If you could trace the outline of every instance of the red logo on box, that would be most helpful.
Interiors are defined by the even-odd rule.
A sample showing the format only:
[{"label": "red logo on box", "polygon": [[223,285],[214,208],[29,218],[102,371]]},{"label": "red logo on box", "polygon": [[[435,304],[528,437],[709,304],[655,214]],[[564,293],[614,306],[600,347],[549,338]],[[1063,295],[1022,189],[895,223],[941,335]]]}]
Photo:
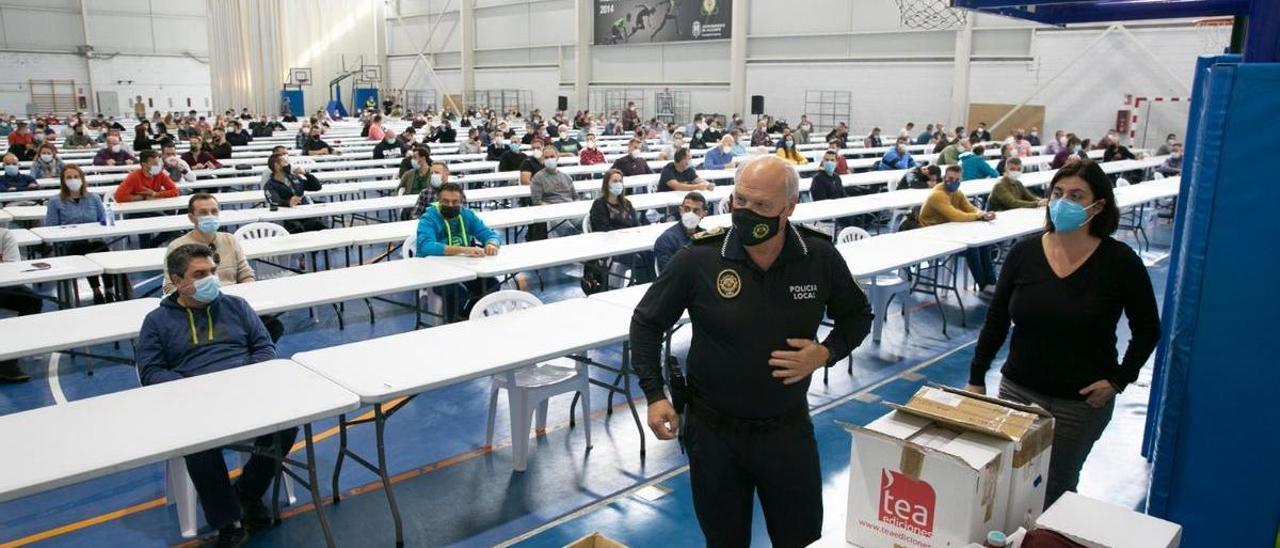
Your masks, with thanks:
[{"label": "red logo on box", "polygon": [[897,527],[928,537],[932,535],[936,496],[931,484],[921,480],[915,480],[898,472],[882,468],[882,478],[880,490],[879,520]]}]

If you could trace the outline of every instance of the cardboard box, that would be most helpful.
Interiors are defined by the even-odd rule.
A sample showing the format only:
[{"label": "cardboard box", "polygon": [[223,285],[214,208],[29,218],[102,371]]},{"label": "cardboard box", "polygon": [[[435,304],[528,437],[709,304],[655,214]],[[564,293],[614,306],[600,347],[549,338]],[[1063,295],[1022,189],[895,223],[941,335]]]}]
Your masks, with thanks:
[{"label": "cardboard box", "polygon": [[1006,533],[1030,527],[1043,510],[1054,429],[1054,422],[1050,413],[1038,406],[1029,406],[943,386],[929,386],[920,389],[901,409],[906,412],[919,415],[963,428],[976,430],[1009,440],[1012,444],[1009,453],[1011,464],[1006,522],[998,529]]},{"label": "cardboard box", "polygon": [[1067,492],[1037,519],[1036,527],[1055,531],[1089,548],[1177,548],[1180,544],[1181,526],[1171,522],[1136,512],[1120,506],[1088,498],[1073,492]]},{"label": "cardboard box", "polygon": [[924,417],[896,410],[863,427],[849,425],[853,436],[846,541],[865,548],[964,546],[971,542],[981,542],[988,531],[1003,528],[1006,521],[1009,469],[1011,462],[1011,445],[1008,441],[980,432],[962,429]]},{"label": "cardboard box", "polygon": [[565,548],[627,548],[627,546],[606,536],[601,533],[596,532],[587,535],[565,546]]}]

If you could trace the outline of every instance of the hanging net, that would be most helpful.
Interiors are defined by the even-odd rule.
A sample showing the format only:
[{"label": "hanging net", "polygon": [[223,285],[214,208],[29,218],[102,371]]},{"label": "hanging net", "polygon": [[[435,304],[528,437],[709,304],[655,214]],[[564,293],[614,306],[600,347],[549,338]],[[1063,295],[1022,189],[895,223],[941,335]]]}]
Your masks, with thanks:
[{"label": "hanging net", "polygon": [[949,0],[896,0],[900,11],[900,23],[905,27],[924,30],[943,30],[958,27],[965,24],[968,10],[952,7]]}]

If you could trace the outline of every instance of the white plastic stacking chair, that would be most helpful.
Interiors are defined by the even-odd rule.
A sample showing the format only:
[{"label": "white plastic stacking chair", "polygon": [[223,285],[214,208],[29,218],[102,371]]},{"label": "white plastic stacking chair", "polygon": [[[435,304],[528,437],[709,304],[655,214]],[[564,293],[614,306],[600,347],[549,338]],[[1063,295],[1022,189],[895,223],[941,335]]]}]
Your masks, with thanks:
[{"label": "white plastic stacking chair", "polygon": [[[444,316],[444,299],[434,291],[418,289],[414,291],[415,297],[415,306],[420,303],[424,292],[427,294],[427,311],[432,315],[443,320]],[[401,248],[401,258],[406,259],[416,257],[416,233],[409,236],[404,242]],[[415,329],[421,325],[420,313]]]},{"label": "white plastic stacking chair", "polygon": [[[591,447],[590,404],[590,378],[587,364],[574,360],[572,364],[566,364],[567,359],[559,359],[551,363],[539,364],[492,376],[491,380],[485,442],[485,446],[492,446],[497,404],[498,391],[504,389],[508,391],[514,471],[524,471],[527,465],[532,414],[536,411],[536,428],[540,431],[545,429],[549,398],[556,395],[577,392],[582,399],[583,422],[588,451]],[[533,294],[514,290],[504,290],[490,294],[476,303],[470,314],[470,321],[481,321],[486,317],[543,305]]]},{"label": "white plastic stacking chair", "polygon": [[[886,274],[878,275],[869,281],[869,298],[873,309],[873,313],[887,315],[887,308],[894,296],[901,295],[900,302],[905,329],[909,331],[909,308],[910,283],[905,274],[900,272],[895,274]],[[839,232],[837,239],[837,244],[847,243],[864,239],[870,237],[869,233],[860,227],[846,227]],[[880,342],[884,321],[876,323],[873,332],[873,342]]]},{"label": "white plastic stacking chair", "polygon": [[[268,222],[255,222],[244,225],[234,232],[234,236],[241,241],[288,236],[288,232],[283,226]],[[262,258],[255,269],[255,278],[261,280],[277,278],[293,274],[292,272],[284,268],[272,265],[288,265],[291,257],[286,255]]]}]

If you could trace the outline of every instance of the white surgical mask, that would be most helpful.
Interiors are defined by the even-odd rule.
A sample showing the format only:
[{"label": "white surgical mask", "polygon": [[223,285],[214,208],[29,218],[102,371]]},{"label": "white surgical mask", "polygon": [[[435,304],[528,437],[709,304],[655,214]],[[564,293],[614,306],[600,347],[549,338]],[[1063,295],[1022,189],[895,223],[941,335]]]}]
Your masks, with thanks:
[{"label": "white surgical mask", "polygon": [[629,155],[633,158],[639,158],[640,156],[640,152],[638,149],[634,149],[630,151],[629,150]]},{"label": "white surgical mask", "polygon": [[110,150],[114,153],[119,153],[121,150],[121,145],[117,144],[113,145],[111,145]]},{"label": "white surgical mask", "polygon": [[543,160],[544,166],[553,170],[557,167],[558,163],[558,157],[550,157]]},{"label": "white surgical mask", "polygon": [[1019,180],[1021,173],[1020,171],[1006,170],[1006,176],[1011,180],[1015,181]]},{"label": "white surgical mask", "polygon": [[151,164],[147,168],[149,175],[154,176],[158,175],[162,169],[162,164]]},{"label": "white surgical mask", "polygon": [[698,225],[701,218],[697,213],[691,212],[684,212],[681,216],[681,224],[687,230],[694,230]]},{"label": "white surgical mask", "polygon": [[45,153],[40,155],[40,159],[42,162],[49,163],[53,161],[53,155],[48,153]]},{"label": "white surgical mask", "polygon": [[67,178],[65,181],[67,188],[72,192],[79,192],[81,189],[83,184],[81,179],[77,178]]}]

